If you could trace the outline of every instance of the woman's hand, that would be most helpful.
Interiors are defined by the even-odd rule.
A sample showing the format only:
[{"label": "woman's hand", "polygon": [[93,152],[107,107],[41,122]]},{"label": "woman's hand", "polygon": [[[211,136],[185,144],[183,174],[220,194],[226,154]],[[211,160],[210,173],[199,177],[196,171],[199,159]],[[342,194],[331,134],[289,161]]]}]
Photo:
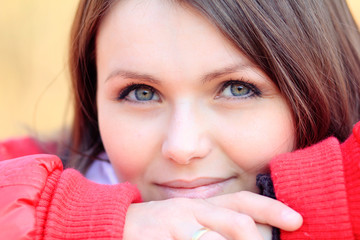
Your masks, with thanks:
[{"label": "woman's hand", "polygon": [[209,228],[209,231],[202,235],[201,240],[224,239],[224,240],[261,239],[271,239],[271,225],[287,231],[293,231],[299,228],[302,224],[302,217],[297,213],[282,203],[276,200],[253,193],[244,191],[241,192],[214,197],[207,199],[196,199],[176,198],[160,201],[132,204],[128,209],[124,231],[124,240],[152,239],[161,240],[190,240],[195,232],[203,227]]}]

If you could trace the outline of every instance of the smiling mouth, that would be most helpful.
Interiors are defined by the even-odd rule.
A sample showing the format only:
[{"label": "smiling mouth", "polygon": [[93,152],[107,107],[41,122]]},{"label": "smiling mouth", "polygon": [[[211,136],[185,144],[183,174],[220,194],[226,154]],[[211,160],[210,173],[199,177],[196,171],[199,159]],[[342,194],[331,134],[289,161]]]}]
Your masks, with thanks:
[{"label": "smiling mouth", "polygon": [[173,198],[199,198],[204,199],[202,198],[207,198],[219,195],[223,193],[225,188],[235,177],[228,178],[200,178],[193,180],[189,181],[183,180],[176,180],[163,183],[155,185],[160,189],[160,194],[164,199]]}]

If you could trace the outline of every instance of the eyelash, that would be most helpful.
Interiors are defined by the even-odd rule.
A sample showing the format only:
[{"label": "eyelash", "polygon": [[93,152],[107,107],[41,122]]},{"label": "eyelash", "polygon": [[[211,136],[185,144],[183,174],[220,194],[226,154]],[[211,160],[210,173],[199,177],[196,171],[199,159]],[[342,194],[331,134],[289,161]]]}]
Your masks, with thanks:
[{"label": "eyelash", "polygon": [[[220,98],[221,93],[223,93],[225,89],[233,84],[236,84],[241,85],[249,89],[251,92],[248,96],[238,97],[235,96],[231,97],[226,97],[228,98],[232,98],[236,99],[240,98],[245,99],[243,98],[248,98],[261,96],[261,92],[255,84],[249,82],[242,79],[240,80],[228,80],[223,82],[221,87],[216,96],[216,98]],[[121,90],[117,98],[117,100],[127,100],[126,97],[134,90],[141,88],[146,88],[153,92],[155,94],[156,94],[160,95],[157,90],[150,86],[145,84],[131,83],[129,83]],[[145,103],[149,101],[147,101],[135,101],[138,103]]]},{"label": "eyelash", "polygon": [[247,81],[241,79],[239,80],[228,80],[224,82],[223,83],[218,95],[217,94],[217,98],[219,98],[221,93],[223,93],[226,88],[234,84],[238,85],[242,85],[243,87],[248,88],[251,92],[251,93],[247,95],[242,97],[235,97],[237,96],[229,97],[227,98],[233,98],[237,99],[240,98],[244,99],[254,97],[258,97],[262,95],[262,93],[256,85]]},{"label": "eyelash", "polygon": [[157,93],[157,92],[154,88],[150,86],[145,84],[130,83],[122,89],[117,99],[120,100],[126,100],[126,98],[129,94],[132,91],[144,87],[142,88],[147,88],[152,91],[152,92]]}]

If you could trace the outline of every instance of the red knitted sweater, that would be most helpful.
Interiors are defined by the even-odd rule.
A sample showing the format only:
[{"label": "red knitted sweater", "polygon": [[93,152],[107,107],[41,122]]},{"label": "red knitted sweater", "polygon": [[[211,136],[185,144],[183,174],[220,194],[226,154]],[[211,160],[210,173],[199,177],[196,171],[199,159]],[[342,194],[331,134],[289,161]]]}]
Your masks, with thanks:
[{"label": "red knitted sweater", "polygon": [[[8,141],[0,144],[0,163],[0,239],[121,239],[127,210],[130,203],[141,201],[140,194],[135,187],[127,183],[115,185],[100,185],[89,181],[76,171],[72,169],[62,171],[61,161],[54,155],[29,155],[19,158],[13,158],[31,153],[41,152],[32,141],[28,139],[20,141]],[[279,156],[271,161],[271,170],[277,199],[285,203],[302,214],[304,219],[304,224],[297,232],[281,232],[281,239],[360,239],[360,122],[354,128],[353,133],[345,143],[341,144],[334,138],[330,138],[309,148]]]},{"label": "red knitted sweater", "polygon": [[281,239],[360,239],[360,122],[353,128],[353,133],[345,142],[341,144],[334,138],[330,138],[320,143],[308,148],[276,157],[271,163],[271,173],[277,199],[287,204],[300,213],[301,213],[304,219],[304,224],[298,231],[290,232],[281,231]]}]

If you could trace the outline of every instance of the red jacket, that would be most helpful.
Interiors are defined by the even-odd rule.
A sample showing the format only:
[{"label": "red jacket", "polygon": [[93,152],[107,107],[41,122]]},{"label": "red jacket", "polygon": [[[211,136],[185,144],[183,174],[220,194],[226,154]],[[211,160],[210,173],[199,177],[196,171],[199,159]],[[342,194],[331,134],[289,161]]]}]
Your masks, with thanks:
[{"label": "red jacket", "polygon": [[[62,170],[61,161],[56,156],[36,154],[42,152],[31,139],[6,141],[0,144],[0,161],[0,175],[0,239],[121,239],[127,208],[130,203],[141,201],[139,191],[133,186],[127,183],[123,183],[116,185],[100,185],[89,181],[76,171],[72,169]],[[303,226],[297,231],[291,233],[282,231],[280,239],[360,239],[360,122],[353,128],[353,133],[345,143],[341,144],[334,138],[330,138],[309,148],[278,156],[271,161],[271,172],[277,198],[302,214],[304,221]]]},{"label": "red jacket", "polygon": [[[12,140],[0,144],[0,159],[6,161],[0,161],[0,239],[8,240],[31,239],[122,239],[123,230],[127,208],[133,202],[141,202],[139,191],[133,186],[128,183],[124,183],[116,185],[102,185],[94,183],[84,178],[80,173],[73,169],[63,170],[61,160],[55,155],[35,154],[41,151],[34,141],[28,138],[20,140]],[[14,158],[22,155],[27,155],[19,158]]]}]

